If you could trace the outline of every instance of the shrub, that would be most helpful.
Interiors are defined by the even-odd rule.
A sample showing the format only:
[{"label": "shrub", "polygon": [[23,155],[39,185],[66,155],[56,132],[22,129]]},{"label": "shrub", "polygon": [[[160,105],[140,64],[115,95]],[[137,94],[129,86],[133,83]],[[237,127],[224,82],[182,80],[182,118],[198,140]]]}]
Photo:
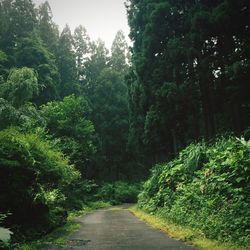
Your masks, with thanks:
[{"label": "shrub", "polygon": [[139,184],[132,184],[121,181],[118,181],[111,184],[112,183],[105,183],[100,187],[96,196],[99,199],[104,201],[108,201],[112,204],[132,203],[136,203],[138,194],[139,194],[140,186]]},{"label": "shrub", "polygon": [[66,197],[61,191],[80,176],[79,172],[75,170],[73,166],[69,165],[68,161],[58,149],[53,149],[51,143],[38,134],[26,134],[19,132],[16,128],[11,128],[0,131],[0,212],[5,213],[10,212],[11,214],[6,221],[6,226],[11,226],[15,225],[15,230],[19,229],[24,232],[29,228],[40,231],[47,231],[65,221],[67,213],[63,207]]},{"label": "shrub", "polygon": [[223,241],[228,241],[237,242],[240,244],[249,244],[249,238],[250,212],[249,210],[250,172],[250,144],[243,139],[231,138],[221,138],[212,144],[200,143],[196,145],[192,144],[182,151],[176,159],[160,166],[155,167],[149,180],[144,183],[143,190],[139,196],[139,206],[149,212],[158,213],[172,222],[192,227],[202,231],[207,237]]},{"label": "shrub", "polygon": [[9,215],[3,214],[0,213],[0,249],[4,249],[8,247],[9,246],[9,242],[11,238],[12,233],[13,234],[9,229],[2,227],[1,226],[3,222],[6,218]]},{"label": "shrub", "polygon": [[64,192],[67,197],[66,206],[67,209],[72,210],[82,210],[82,208],[86,206],[89,202],[93,200],[94,193],[96,190],[97,185],[96,185],[94,181],[81,179],[79,180],[77,179],[71,183],[66,188],[65,186]]}]

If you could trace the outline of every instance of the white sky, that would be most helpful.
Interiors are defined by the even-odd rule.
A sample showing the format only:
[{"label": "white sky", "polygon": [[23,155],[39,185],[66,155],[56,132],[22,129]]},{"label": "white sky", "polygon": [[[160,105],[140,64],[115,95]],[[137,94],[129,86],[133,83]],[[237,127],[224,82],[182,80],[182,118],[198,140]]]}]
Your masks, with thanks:
[{"label": "white sky", "polygon": [[[59,25],[61,31],[66,24],[69,25],[72,31],[73,31],[75,27],[79,26],[80,24],[86,28],[91,40],[96,40],[100,37],[105,43],[107,48],[110,49],[113,40],[117,31],[121,29],[125,33],[128,43],[129,41],[128,35],[129,29],[127,22],[126,11],[124,4],[124,0],[48,0],[52,10],[54,22]],[[32,1],[38,5],[46,0],[34,0]]]}]

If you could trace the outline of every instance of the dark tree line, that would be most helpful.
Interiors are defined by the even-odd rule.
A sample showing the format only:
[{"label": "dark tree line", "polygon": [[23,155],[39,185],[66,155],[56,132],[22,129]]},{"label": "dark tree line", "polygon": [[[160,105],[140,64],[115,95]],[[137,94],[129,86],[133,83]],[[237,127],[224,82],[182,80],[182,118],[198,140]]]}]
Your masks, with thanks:
[{"label": "dark tree line", "polygon": [[249,1],[243,0],[216,0],[212,1],[200,0],[177,1],[173,0],[132,0],[126,2],[129,24],[131,29],[130,36],[133,42],[132,57],[132,66],[127,79],[129,95],[130,121],[128,144],[137,162],[143,162],[149,166],[156,162],[165,160],[175,154],[186,145],[193,141],[204,137],[208,139],[212,138],[218,134],[232,131],[239,134],[250,125],[250,100],[249,96],[250,90],[249,80],[250,76],[250,30],[249,26],[250,16]]}]

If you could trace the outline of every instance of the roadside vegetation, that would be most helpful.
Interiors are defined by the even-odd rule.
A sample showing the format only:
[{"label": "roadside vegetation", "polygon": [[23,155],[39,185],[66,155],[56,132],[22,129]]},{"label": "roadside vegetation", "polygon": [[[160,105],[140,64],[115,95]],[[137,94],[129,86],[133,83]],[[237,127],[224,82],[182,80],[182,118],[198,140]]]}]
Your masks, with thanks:
[{"label": "roadside vegetation", "polygon": [[210,239],[206,238],[202,232],[196,229],[178,224],[178,225],[171,222],[167,219],[159,214],[154,214],[146,212],[139,208],[135,206],[131,208],[130,207],[130,211],[137,217],[153,227],[160,230],[165,233],[169,236],[178,240],[180,240],[201,250],[249,250],[249,246],[244,246],[233,243],[224,242]]},{"label": "roadside vegetation", "polygon": [[250,173],[250,142],[241,137],[241,139],[233,137],[225,138],[221,137],[210,143],[200,142],[202,143],[192,144],[180,152],[177,158],[167,163],[157,165],[152,169],[151,176],[143,185],[143,191],[139,194],[138,207],[152,215],[154,215],[173,224],[189,228],[199,233],[205,238],[240,246],[250,246],[249,231],[250,218],[249,209]]}]

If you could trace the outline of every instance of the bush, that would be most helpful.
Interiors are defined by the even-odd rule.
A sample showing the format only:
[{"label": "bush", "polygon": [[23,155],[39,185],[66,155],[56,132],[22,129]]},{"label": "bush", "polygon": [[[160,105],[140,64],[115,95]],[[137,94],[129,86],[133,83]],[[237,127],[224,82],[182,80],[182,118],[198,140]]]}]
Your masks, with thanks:
[{"label": "bush", "polygon": [[118,204],[127,203],[136,203],[137,201],[137,197],[139,193],[140,189],[140,185],[138,184],[130,184],[125,182],[119,181],[116,182],[112,184],[110,183],[105,183],[100,187],[96,196],[99,200],[107,201],[114,205]]},{"label": "bush", "polygon": [[9,229],[2,227],[1,226],[3,222],[6,218],[9,215],[3,214],[0,213],[0,249],[4,249],[8,247],[9,246],[9,242],[11,238],[12,233],[13,234]]},{"label": "bush", "polygon": [[[9,212],[12,214],[7,218],[5,223],[7,227],[14,227],[15,231],[20,231],[24,232],[30,228],[35,231],[47,231],[64,222],[67,214],[64,206],[66,198],[62,190],[80,176],[79,172],[75,170],[73,166],[69,165],[68,161],[58,149],[53,149],[51,143],[38,134],[25,134],[20,132],[14,128],[4,130],[0,131],[0,213],[5,213]],[[33,231],[29,233],[33,234]]]},{"label": "bush", "polygon": [[71,183],[65,188],[64,192],[67,197],[66,208],[69,210],[82,210],[89,202],[93,200],[94,193],[96,190],[97,185],[96,185],[94,181],[81,179],[79,180],[77,179]]},{"label": "bush", "polygon": [[170,162],[154,168],[150,179],[145,182],[143,190],[139,196],[139,206],[149,212],[153,213],[157,213],[175,223],[192,227],[202,231],[206,237],[223,241],[229,241],[236,242],[240,244],[249,244],[249,238],[250,212],[249,210],[250,170],[250,143],[243,139],[231,138],[222,138],[210,145],[204,143],[192,144],[182,151],[177,158]]}]

